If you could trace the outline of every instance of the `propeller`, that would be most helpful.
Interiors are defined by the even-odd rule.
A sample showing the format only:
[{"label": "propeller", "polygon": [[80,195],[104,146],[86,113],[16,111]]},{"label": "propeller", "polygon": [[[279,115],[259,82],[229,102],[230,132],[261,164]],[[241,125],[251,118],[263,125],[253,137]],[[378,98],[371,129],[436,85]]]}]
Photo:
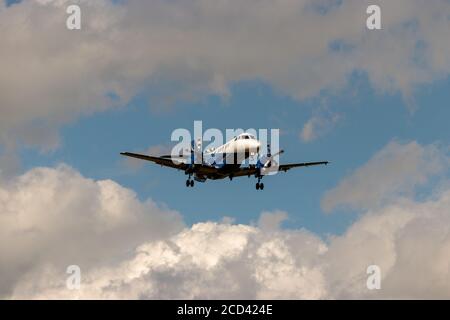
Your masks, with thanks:
[{"label": "propeller", "polygon": [[191,143],[191,164],[194,164],[203,163],[203,155],[202,144],[202,140],[203,139],[199,138],[196,140],[192,140]]},{"label": "propeller", "polygon": [[273,164],[277,165],[276,161],[273,159],[277,156],[285,152],[283,151],[285,150],[280,150],[274,154],[271,153],[271,148],[269,143],[267,146],[268,152],[266,156],[261,158],[262,159],[258,159],[256,166],[259,170],[259,175],[261,175],[263,170],[266,169],[271,168]]}]

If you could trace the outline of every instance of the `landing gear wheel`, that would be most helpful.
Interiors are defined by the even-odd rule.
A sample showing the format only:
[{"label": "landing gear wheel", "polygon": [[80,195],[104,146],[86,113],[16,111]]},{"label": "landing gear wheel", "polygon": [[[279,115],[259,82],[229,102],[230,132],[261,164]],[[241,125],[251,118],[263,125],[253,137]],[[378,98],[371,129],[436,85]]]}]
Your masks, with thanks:
[{"label": "landing gear wheel", "polygon": [[190,183],[190,187],[194,187],[194,180],[191,180]]},{"label": "landing gear wheel", "polygon": [[186,180],[186,187],[189,187],[190,185],[190,180],[188,180],[190,179]]},{"label": "landing gear wheel", "polygon": [[260,188],[260,184],[258,183],[256,183],[256,190],[259,190]]},{"label": "landing gear wheel", "polygon": [[264,188],[264,183],[260,183],[260,190],[263,190]]}]

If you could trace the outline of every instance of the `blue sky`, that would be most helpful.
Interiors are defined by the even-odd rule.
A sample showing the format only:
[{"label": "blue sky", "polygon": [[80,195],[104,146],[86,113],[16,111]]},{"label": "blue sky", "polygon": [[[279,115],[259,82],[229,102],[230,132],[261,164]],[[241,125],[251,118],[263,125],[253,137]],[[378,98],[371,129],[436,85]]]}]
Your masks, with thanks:
[{"label": "blue sky", "polygon": [[[214,96],[195,102],[178,102],[168,110],[160,109],[145,98],[136,98],[127,106],[83,118],[61,129],[61,147],[53,152],[44,153],[31,149],[22,151],[24,171],[36,166],[50,166],[62,162],[74,167],[84,175],[97,179],[112,179],[135,191],[141,199],[151,198],[180,212],[188,224],[208,220],[219,221],[225,216],[232,217],[239,223],[255,222],[262,211],[282,210],[289,213],[289,220],[283,224],[287,228],[304,228],[323,235],[342,233],[359,214],[346,211],[326,214],[320,209],[320,200],[326,191],[336,186],[341,179],[363,164],[394,138],[402,142],[415,140],[422,144],[450,141],[448,122],[450,111],[447,105],[450,89],[450,81],[444,81],[417,89],[412,98],[407,101],[400,95],[375,92],[364,76],[358,76],[349,84],[349,88],[344,93],[323,95],[317,98],[299,102],[274,91],[271,87],[260,82],[252,81],[233,85],[229,99]],[[170,144],[171,131],[179,127],[193,130],[193,120],[202,120],[204,128],[278,128],[284,132],[279,141],[286,152],[281,158],[281,162],[328,160],[332,162],[329,166],[294,170],[265,179],[266,190],[259,192],[254,191],[255,179],[245,177],[231,181],[208,181],[204,184],[197,183],[195,189],[187,189],[184,185],[185,177],[183,173],[146,163],[142,168],[134,169],[129,167],[118,152],[147,150],[151,146]],[[303,142],[298,135],[310,116],[313,108],[324,104],[341,115],[341,120],[332,131],[311,142]]]}]

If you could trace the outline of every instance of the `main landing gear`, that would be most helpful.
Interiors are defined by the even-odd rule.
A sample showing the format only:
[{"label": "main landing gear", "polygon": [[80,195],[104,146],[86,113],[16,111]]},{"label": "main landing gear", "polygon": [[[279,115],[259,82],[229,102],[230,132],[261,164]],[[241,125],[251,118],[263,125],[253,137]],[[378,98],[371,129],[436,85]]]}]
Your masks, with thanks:
[{"label": "main landing gear", "polygon": [[260,182],[261,178],[262,177],[258,177],[258,182],[256,184],[256,190],[263,190],[264,188],[264,183]]},{"label": "main landing gear", "polygon": [[189,177],[186,181],[186,187],[194,187],[194,180],[191,180],[191,175],[189,175]]}]

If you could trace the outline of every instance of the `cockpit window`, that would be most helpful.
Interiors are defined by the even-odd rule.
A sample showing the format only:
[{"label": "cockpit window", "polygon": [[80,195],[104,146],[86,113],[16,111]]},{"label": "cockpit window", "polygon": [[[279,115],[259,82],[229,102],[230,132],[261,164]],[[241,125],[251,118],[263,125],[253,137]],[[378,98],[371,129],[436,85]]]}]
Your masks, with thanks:
[{"label": "cockpit window", "polygon": [[237,139],[254,139],[256,138],[252,135],[248,134],[242,134],[242,135],[237,137]]}]

